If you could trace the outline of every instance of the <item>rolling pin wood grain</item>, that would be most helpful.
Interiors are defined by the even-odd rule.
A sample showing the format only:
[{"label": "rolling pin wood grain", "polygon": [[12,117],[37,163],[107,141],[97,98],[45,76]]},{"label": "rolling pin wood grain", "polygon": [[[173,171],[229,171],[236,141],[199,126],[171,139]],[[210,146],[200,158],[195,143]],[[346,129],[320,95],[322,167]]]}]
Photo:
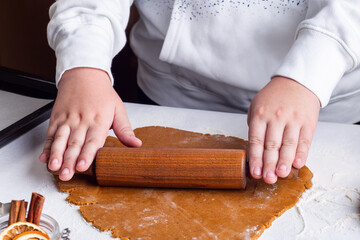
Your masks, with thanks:
[{"label": "rolling pin wood grain", "polygon": [[[239,149],[202,149],[180,148],[173,149],[169,148],[126,148],[104,147],[99,149],[95,160],[88,170],[84,172],[75,172],[78,174],[83,174],[95,177],[99,185],[106,186],[135,187],[179,188],[227,189],[244,189],[246,186],[246,177],[248,170],[246,162],[245,150]],[[288,177],[290,179],[298,175],[298,170],[293,168]],[[53,174],[58,175],[58,172],[52,172]]]},{"label": "rolling pin wood grain", "polygon": [[99,150],[96,157],[95,166],[95,175],[99,185],[112,186],[143,187],[182,188],[201,188],[224,189],[240,189],[245,188],[246,184],[245,167],[245,151],[232,149],[164,149],[156,148],[152,149],[146,148],[108,148],[104,147]]}]

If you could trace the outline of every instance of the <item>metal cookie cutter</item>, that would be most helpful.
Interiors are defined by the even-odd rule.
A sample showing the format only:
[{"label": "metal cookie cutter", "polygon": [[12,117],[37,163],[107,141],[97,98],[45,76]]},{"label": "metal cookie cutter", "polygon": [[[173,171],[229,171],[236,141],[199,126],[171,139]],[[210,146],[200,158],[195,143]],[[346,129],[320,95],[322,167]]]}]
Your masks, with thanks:
[{"label": "metal cookie cutter", "polygon": [[61,238],[65,240],[70,240],[70,232],[71,232],[69,228],[65,228],[62,232]]}]

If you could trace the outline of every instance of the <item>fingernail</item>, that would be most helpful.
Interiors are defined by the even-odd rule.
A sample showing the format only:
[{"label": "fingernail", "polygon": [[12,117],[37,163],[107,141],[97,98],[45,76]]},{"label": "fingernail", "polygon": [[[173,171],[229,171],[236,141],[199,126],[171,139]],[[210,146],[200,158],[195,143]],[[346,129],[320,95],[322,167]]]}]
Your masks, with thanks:
[{"label": "fingernail", "polygon": [[287,169],[286,165],[283,164],[279,166],[278,170],[281,171],[286,171]]},{"label": "fingernail", "polygon": [[139,142],[137,143],[142,143],[142,141],[140,139],[133,135],[129,136],[133,139],[135,139],[135,141]]},{"label": "fingernail", "polygon": [[272,171],[268,171],[266,175],[266,177],[271,178],[275,178],[275,173]]},{"label": "fingernail", "polygon": [[260,167],[255,167],[253,171],[254,175],[260,176],[261,175],[261,171]]},{"label": "fingernail", "polygon": [[68,168],[64,168],[61,172],[61,175],[68,175],[70,172]]},{"label": "fingernail", "polygon": [[59,162],[58,159],[54,158],[56,159],[52,159],[50,164],[53,165],[58,165]]},{"label": "fingernail", "polygon": [[79,167],[81,167],[85,165],[85,160],[80,160],[77,165]]}]

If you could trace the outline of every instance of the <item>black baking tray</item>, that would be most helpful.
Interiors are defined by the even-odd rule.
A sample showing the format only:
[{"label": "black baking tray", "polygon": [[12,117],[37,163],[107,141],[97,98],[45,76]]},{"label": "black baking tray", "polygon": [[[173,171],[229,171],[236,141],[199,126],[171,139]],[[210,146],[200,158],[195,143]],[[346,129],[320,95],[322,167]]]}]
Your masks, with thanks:
[{"label": "black baking tray", "polygon": [[[57,89],[53,81],[29,74],[0,66],[0,90],[11,92],[22,95],[37,98],[53,100],[56,99]],[[49,119],[54,102],[54,100],[36,110],[32,113],[22,118],[0,131],[0,148],[28,131],[48,119]]]}]

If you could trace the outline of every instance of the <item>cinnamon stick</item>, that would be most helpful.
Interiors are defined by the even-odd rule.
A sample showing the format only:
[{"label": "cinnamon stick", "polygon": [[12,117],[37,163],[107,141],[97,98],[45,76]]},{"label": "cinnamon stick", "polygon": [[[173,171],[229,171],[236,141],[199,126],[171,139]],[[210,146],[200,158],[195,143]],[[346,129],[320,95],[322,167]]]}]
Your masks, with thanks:
[{"label": "cinnamon stick", "polygon": [[24,222],[26,219],[26,215],[27,205],[29,203],[23,200],[20,203],[20,207],[17,219],[17,222]]},{"label": "cinnamon stick", "polygon": [[12,200],[10,209],[10,213],[9,218],[8,225],[10,225],[16,222],[17,222],[19,212],[20,208],[21,202],[20,200]]},{"label": "cinnamon stick", "polygon": [[37,193],[33,192],[32,195],[29,210],[27,220],[28,222],[33,223],[37,225],[39,225],[43,206],[45,199],[43,196]]}]

